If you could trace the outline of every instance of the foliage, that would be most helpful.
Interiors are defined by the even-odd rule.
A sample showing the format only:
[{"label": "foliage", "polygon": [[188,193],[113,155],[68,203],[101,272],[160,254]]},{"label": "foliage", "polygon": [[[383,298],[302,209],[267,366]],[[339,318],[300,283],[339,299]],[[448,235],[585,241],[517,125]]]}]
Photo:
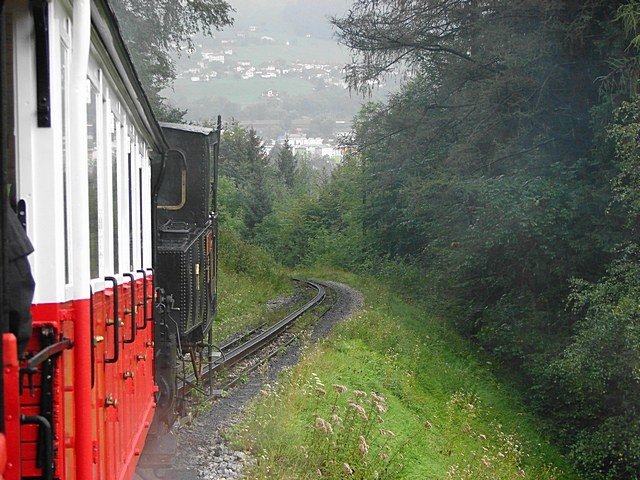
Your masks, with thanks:
[{"label": "foliage", "polygon": [[232,23],[231,6],[224,0],[206,0],[179,2],[171,0],[114,0],[110,3],[118,19],[121,31],[138,74],[156,114],[161,119],[167,121],[180,121],[186,112],[167,105],[159,92],[171,85],[176,75],[173,61],[171,57],[172,53],[180,52],[182,46],[192,47],[193,36],[197,33],[208,35]]},{"label": "foliage", "polygon": [[305,349],[300,362],[280,378],[279,383],[266,386],[232,434],[234,441],[251,450],[257,463],[243,472],[249,478],[305,479],[310,478],[386,478],[515,479],[526,473],[524,478],[547,479],[570,479],[575,477],[549,442],[540,435],[540,424],[524,407],[517,395],[494,378],[488,366],[445,324],[419,307],[401,300],[395,291],[387,290],[378,278],[346,275],[337,271],[305,271],[308,276],[322,276],[347,282],[364,293],[366,306],[335,326],[333,333],[318,346]]},{"label": "foliage", "polygon": [[291,146],[287,138],[285,140],[279,152],[276,160],[276,164],[278,171],[282,177],[286,186],[291,189],[293,188],[297,172],[297,163]]},{"label": "foliage", "polygon": [[[562,432],[570,446],[571,456],[589,478],[602,479],[636,478],[640,467],[640,412],[637,399],[640,395],[640,328],[638,299],[640,295],[640,258],[638,244],[627,242],[618,250],[618,258],[609,266],[606,274],[596,282],[574,281],[569,303],[573,315],[578,319],[574,334],[559,356],[542,369],[540,387],[542,402],[550,413],[563,426]],[[640,183],[638,173],[638,99],[622,104],[616,113],[616,122],[609,127],[609,135],[614,143],[617,156],[618,174],[613,180],[615,196],[611,201],[623,206],[627,214],[627,227],[634,237],[638,229],[638,216],[640,205],[637,194]]]},{"label": "foliage", "polygon": [[[640,174],[638,138],[640,101],[634,97],[638,85],[637,44],[640,10],[638,2],[593,0],[584,2],[520,0],[461,1],[357,0],[344,18],[332,19],[342,42],[353,50],[352,63],[347,66],[347,79],[352,89],[366,94],[390,72],[406,72],[406,84],[385,103],[370,103],[354,120],[353,155],[317,193],[280,204],[258,230],[266,246],[288,264],[338,266],[400,280],[416,296],[436,298],[460,331],[521,375],[532,405],[555,421],[558,437],[586,478],[637,479],[638,426],[637,391],[637,293],[638,260],[635,249],[640,217]],[[458,478],[482,478],[482,465],[459,464]]]},{"label": "foliage", "polygon": [[223,130],[219,160],[220,166],[220,174],[232,179],[239,194],[235,197],[241,202],[244,226],[246,235],[252,236],[255,229],[271,211],[273,198],[270,193],[269,179],[272,173],[269,167],[269,161],[263,147],[262,140],[253,129],[245,129],[236,122],[232,122]]},{"label": "foliage", "polygon": [[559,386],[559,391],[550,392],[550,407],[553,416],[564,422],[566,435],[573,439],[571,453],[576,462],[589,478],[608,479],[634,478],[640,470],[640,369],[640,321],[638,299],[640,295],[640,252],[636,244],[627,248],[622,258],[614,263],[605,277],[597,283],[576,282],[570,300],[573,311],[580,319],[571,342],[557,359],[550,363],[545,373],[550,381]]},{"label": "foliage", "polygon": [[627,225],[633,234],[637,234],[640,226],[640,147],[637,142],[640,137],[640,98],[636,97],[632,101],[624,103],[616,112],[616,122],[609,128],[609,134],[615,145],[617,160],[618,174],[613,181],[616,196],[614,200],[622,204],[627,214]]},{"label": "foliage", "polygon": [[324,385],[317,376],[313,376],[310,386],[314,389],[314,394],[322,397],[327,396],[334,401],[329,404],[323,403],[324,411],[319,408],[310,416],[313,422],[304,451],[309,463],[319,476],[331,478],[347,477],[364,480],[373,478],[386,479],[397,479],[402,469],[401,456],[398,451],[394,451],[388,443],[397,435],[389,429],[381,428],[388,408],[385,397],[374,392],[366,392],[359,390],[350,391],[345,385],[334,384],[328,394]]},{"label": "foliage", "polygon": [[222,224],[219,229],[219,239],[220,261],[218,269],[218,314],[213,329],[215,342],[221,342],[236,333],[255,326],[270,315],[265,306],[268,301],[280,295],[289,295],[291,291],[291,283],[287,274],[275,260],[259,248],[244,241],[232,230]]},{"label": "foliage", "polygon": [[244,228],[241,192],[232,179],[224,175],[220,175],[218,179],[218,202],[219,224],[225,228],[232,232],[242,232]]},{"label": "foliage", "polygon": [[[247,129],[233,121],[225,127],[222,136],[220,154],[220,198],[222,223],[244,238],[264,246],[282,262],[289,265],[299,262],[306,253],[308,245],[325,226],[322,222],[318,223],[313,220],[313,213],[305,209],[314,204],[322,177],[303,157],[293,154],[291,146],[286,142],[276,148],[267,156],[261,139],[253,128]],[[322,218],[322,212],[318,212],[316,218]]]}]

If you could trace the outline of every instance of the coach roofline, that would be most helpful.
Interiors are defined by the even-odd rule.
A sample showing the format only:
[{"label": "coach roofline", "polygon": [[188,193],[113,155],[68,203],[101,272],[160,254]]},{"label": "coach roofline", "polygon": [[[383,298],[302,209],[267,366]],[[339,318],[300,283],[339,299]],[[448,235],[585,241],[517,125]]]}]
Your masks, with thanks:
[{"label": "coach roofline", "polygon": [[109,67],[115,69],[113,79],[121,83],[122,90],[127,92],[128,96],[127,102],[135,119],[149,134],[144,136],[155,153],[165,153],[169,148],[168,144],[152,109],[147,96],[143,88],[119,29],[119,24],[111,8],[106,0],[93,0],[91,3],[92,35],[97,35],[105,52],[99,52],[101,56],[110,58],[110,62],[105,62]]}]

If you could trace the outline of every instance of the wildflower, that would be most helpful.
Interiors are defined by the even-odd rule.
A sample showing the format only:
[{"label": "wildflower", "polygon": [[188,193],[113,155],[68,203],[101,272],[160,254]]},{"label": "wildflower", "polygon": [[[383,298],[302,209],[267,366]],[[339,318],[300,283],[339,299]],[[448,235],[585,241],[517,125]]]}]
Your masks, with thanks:
[{"label": "wildflower", "polygon": [[316,394],[319,396],[324,396],[326,395],[326,391],[322,388],[321,387],[317,387],[315,390]]},{"label": "wildflower", "polygon": [[347,387],[343,385],[339,384],[332,384],[333,387],[339,395],[347,391]]},{"label": "wildflower", "polygon": [[369,449],[369,445],[368,445],[364,436],[360,435],[358,438],[358,446],[361,453],[364,456],[368,453]]},{"label": "wildflower", "polygon": [[260,395],[265,396],[269,396],[269,392],[267,390],[261,389],[260,391]]},{"label": "wildflower", "polygon": [[427,420],[426,422],[425,420],[424,427],[429,430],[433,428],[433,425]]},{"label": "wildflower", "polygon": [[352,475],[354,472],[350,465],[349,464],[345,462],[344,464],[343,462],[343,469],[344,473],[348,475]]},{"label": "wildflower", "polygon": [[479,437],[481,440],[485,440],[487,439],[486,435],[482,434],[480,434]]},{"label": "wildflower", "polygon": [[349,405],[357,412],[360,417],[366,421],[368,420],[368,417],[364,408],[354,402],[350,402]]},{"label": "wildflower", "polygon": [[319,469],[317,469],[316,472],[317,476],[322,477],[323,475],[321,470]]},{"label": "wildflower", "polygon": [[380,429],[380,434],[383,436],[389,436],[394,437],[396,436],[395,433],[389,430],[384,429]]},{"label": "wildflower", "polygon": [[389,455],[383,452],[381,452],[380,451],[379,456],[384,462],[389,461]]},{"label": "wildflower", "polygon": [[375,392],[371,392],[371,395],[374,401],[380,403],[385,404],[386,402],[385,398],[381,395],[376,394]]},{"label": "wildflower", "polygon": [[336,414],[333,414],[331,418],[331,420],[334,424],[341,423],[342,423],[343,419]]},{"label": "wildflower", "polygon": [[379,403],[376,403],[376,409],[378,413],[385,413],[387,410],[387,406],[383,404]]},{"label": "wildflower", "polygon": [[332,434],[333,430],[331,424],[320,417],[317,417],[315,421],[315,427],[325,433]]},{"label": "wildflower", "polygon": [[486,456],[481,459],[481,460],[484,466],[488,468],[490,468],[492,466],[491,463]]},{"label": "wildflower", "polygon": [[359,397],[366,397],[367,395],[367,393],[363,391],[359,390],[354,390],[353,392],[354,396]]},{"label": "wildflower", "polygon": [[313,373],[312,374],[313,380],[316,386],[321,387],[325,386],[319,378],[317,374]]}]

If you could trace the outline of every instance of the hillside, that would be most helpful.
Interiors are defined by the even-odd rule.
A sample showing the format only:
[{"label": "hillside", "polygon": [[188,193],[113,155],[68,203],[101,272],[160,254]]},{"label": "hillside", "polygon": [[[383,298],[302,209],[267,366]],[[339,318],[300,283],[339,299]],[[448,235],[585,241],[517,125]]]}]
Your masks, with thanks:
[{"label": "hillside", "polygon": [[[361,289],[365,295],[365,308],[336,329],[320,346],[307,349],[299,365],[284,375],[278,384],[266,389],[232,436],[237,444],[250,451],[257,459],[256,465],[244,473],[249,478],[301,479],[305,478],[470,479],[568,479],[577,478],[543,432],[541,421],[528,411],[514,389],[500,378],[493,365],[452,332],[446,324],[420,306],[403,300],[373,279],[322,271],[325,278],[338,278]],[[365,409],[361,417],[348,405],[351,400]],[[345,475],[346,463],[353,473]],[[312,276],[321,272],[305,272]]]}]

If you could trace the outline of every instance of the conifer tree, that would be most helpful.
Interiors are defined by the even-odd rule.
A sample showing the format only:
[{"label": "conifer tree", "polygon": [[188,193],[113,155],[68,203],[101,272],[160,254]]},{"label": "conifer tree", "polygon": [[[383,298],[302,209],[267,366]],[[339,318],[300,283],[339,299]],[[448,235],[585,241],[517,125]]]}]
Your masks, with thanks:
[{"label": "conifer tree", "polygon": [[291,190],[294,186],[295,180],[298,173],[298,166],[291,146],[287,137],[284,142],[278,154],[276,161],[276,165],[279,172],[284,181],[285,185]]}]

